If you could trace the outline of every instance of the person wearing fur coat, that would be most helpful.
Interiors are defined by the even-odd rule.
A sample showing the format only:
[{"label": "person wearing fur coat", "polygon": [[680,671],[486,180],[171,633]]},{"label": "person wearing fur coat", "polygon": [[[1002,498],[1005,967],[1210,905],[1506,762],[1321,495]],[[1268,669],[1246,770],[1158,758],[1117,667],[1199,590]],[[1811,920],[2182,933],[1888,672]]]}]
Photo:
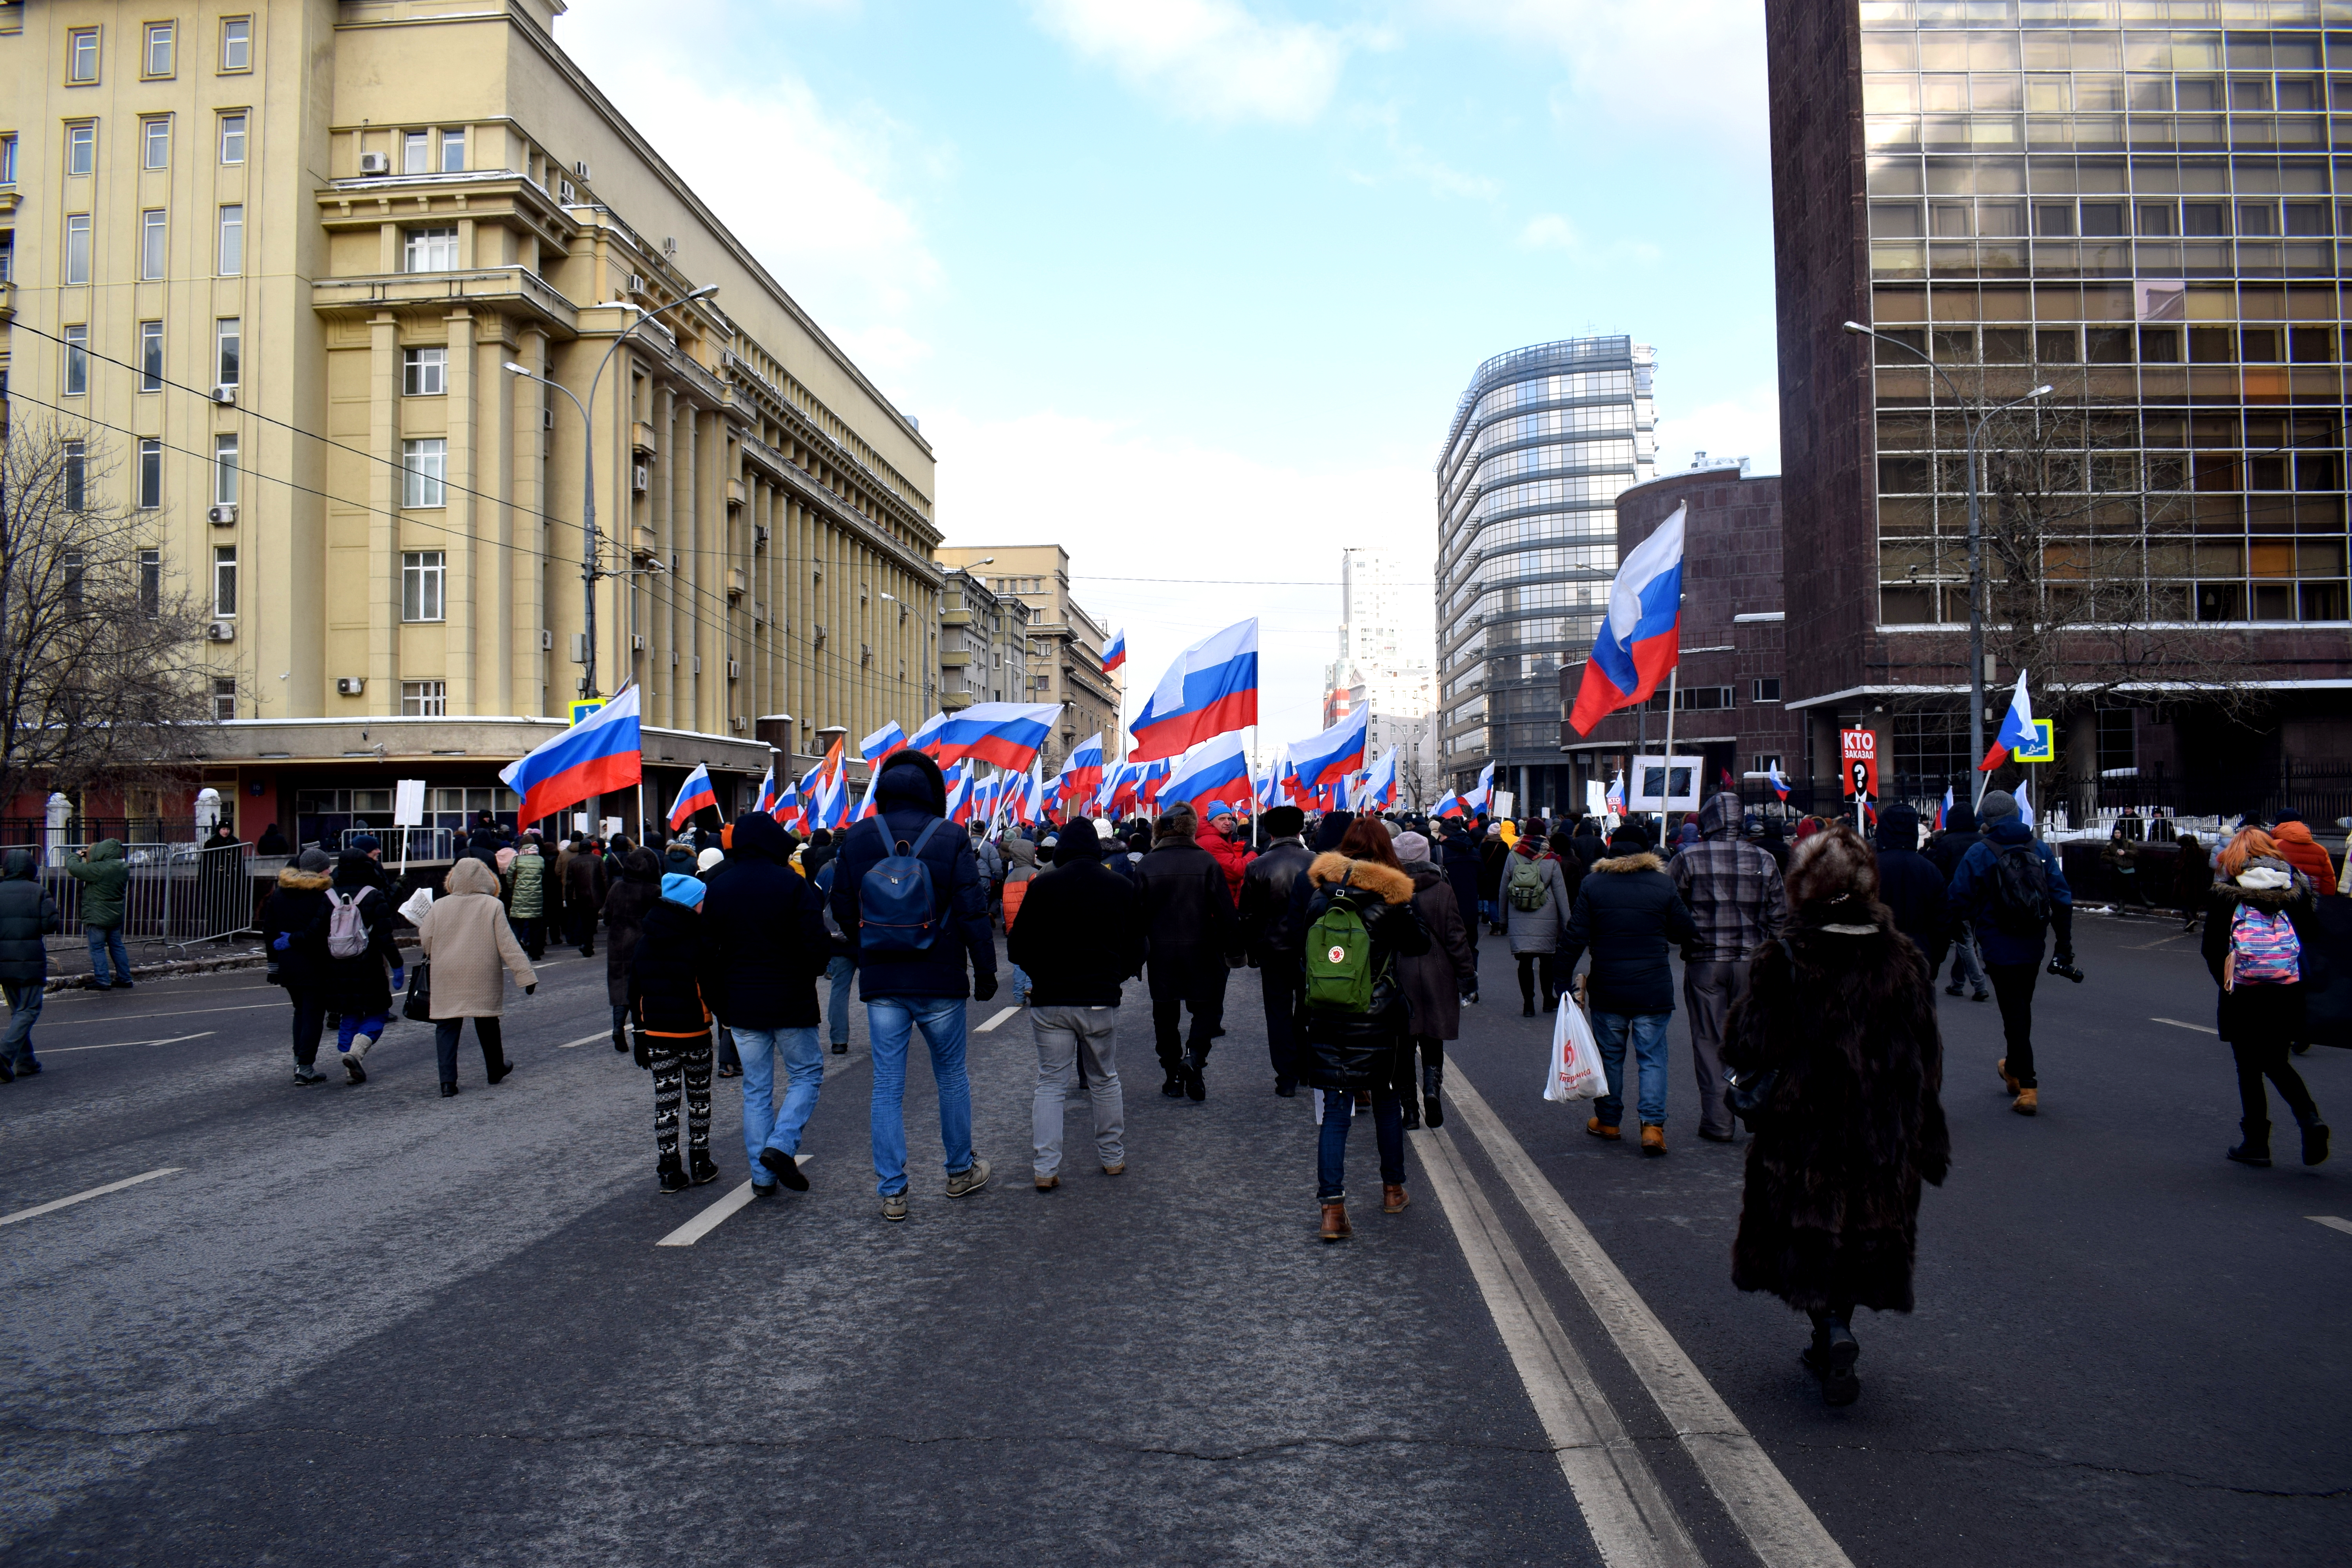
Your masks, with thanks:
[{"label": "person wearing fur coat", "polygon": [[2231,961],[2241,910],[2273,918],[2284,914],[2296,934],[2297,947],[2315,909],[2311,883],[2283,856],[2273,837],[2255,827],[2240,831],[2220,853],[2201,952],[2220,989],[2216,1030],[2234,1057],[2242,1109],[2242,1142],[2225,1153],[2232,1161],[2259,1168],[2271,1165],[2267,1079],[2278,1089],[2302,1131],[2302,1160],[2306,1166],[2327,1159],[2330,1132],[2288,1052],[2305,1025],[2305,996],[2299,950],[2294,981],[2241,984]]},{"label": "person wearing fur coat", "polygon": [[1754,1135],[1747,1155],[1742,1210],[1733,1250],[1733,1282],[1742,1290],[1768,1290],[1811,1316],[1814,1334],[1801,1359],[1832,1405],[1850,1405],[1860,1393],[1851,1316],[1855,1308],[1911,1311],[1920,1184],[1942,1184],[1950,1164],[1950,1140],[1940,1104],[1941,1047],[1932,986],[1914,944],[1894,928],[1891,912],[1879,901],[1874,856],[1853,826],[1838,822],[1798,844],[1787,879],[1790,915],[1782,934],[1756,950],[1748,984],[1729,1016],[1722,1058],[1738,1080],[1764,1096],[1761,1109],[1748,1114]]}]

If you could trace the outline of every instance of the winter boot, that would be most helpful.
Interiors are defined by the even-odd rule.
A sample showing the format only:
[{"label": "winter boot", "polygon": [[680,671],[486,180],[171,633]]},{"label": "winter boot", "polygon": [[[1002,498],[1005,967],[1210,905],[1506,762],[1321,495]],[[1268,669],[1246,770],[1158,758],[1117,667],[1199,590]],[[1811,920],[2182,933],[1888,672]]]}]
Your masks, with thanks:
[{"label": "winter boot", "polygon": [[679,1156],[674,1153],[661,1155],[657,1163],[657,1176],[661,1192],[671,1194],[684,1191],[691,1184],[681,1166]]},{"label": "winter boot", "polygon": [[2315,1165],[2326,1162],[2329,1152],[2329,1130],[2324,1122],[2314,1121],[2304,1126],[2302,1130],[2302,1161],[2306,1166]]},{"label": "winter boot", "polygon": [[2038,1113],[2038,1089],[2034,1088],[2020,1089],[2013,1100],[2011,1109],[2015,1113],[2025,1116],[2032,1116]]},{"label": "winter boot", "polygon": [[1351,1237],[1352,1231],[1343,1200],[1333,1200],[1321,1204],[1322,1223],[1319,1237],[1324,1242],[1335,1242],[1347,1239]]},{"label": "winter boot", "polygon": [[1166,1070],[1166,1077],[1161,1089],[1162,1095],[1171,1098],[1182,1098],[1186,1091],[1181,1068],[1171,1065]]},{"label": "winter boot", "polygon": [[705,1184],[716,1180],[720,1173],[706,1150],[697,1150],[692,1152],[690,1163],[691,1178],[694,1184]]},{"label": "winter boot", "polygon": [[2004,1091],[2013,1098],[2021,1091],[2022,1086],[2014,1077],[2009,1074],[2006,1068],[2006,1058],[1996,1060],[1996,1071],[2004,1088]]},{"label": "winter boot", "polygon": [[1643,1123],[1641,1131],[1641,1147],[1643,1154],[1662,1156],[1667,1152],[1663,1125],[1655,1123]]},{"label": "winter boot", "polygon": [[1433,1063],[1424,1065],[1423,1074],[1423,1118],[1427,1126],[1433,1130],[1443,1126],[1444,1117],[1440,1096],[1443,1078],[1443,1065]]},{"label": "winter boot", "polygon": [[350,1050],[343,1054],[342,1061],[346,1070],[348,1081],[353,1086],[367,1082],[367,1076],[363,1067],[363,1058],[375,1042],[374,1037],[362,1035],[356,1037]]},{"label": "winter boot", "polygon": [[1422,1121],[1419,1101],[1413,1095],[1407,1093],[1400,1096],[1402,1128],[1407,1131],[1420,1130]]},{"label": "winter boot", "polygon": [[1411,1200],[1406,1189],[1402,1184],[1383,1184],[1382,1213],[1391,1215],[1402,1213],[1409,1205]]},{"label": "winter boot", "polygon": [[1603,1123],[1597,1116],[1589,1118],[1586,1130],[1589,1134],[1609,1141],[1619,1141],[1622,1134],[1618,1125]]},{"label": "winter boot", "polygon": [[1801,1358],[1820,1382],[1825,1405],[1838,1408],[1853,1404],[1860,1394],[1860,1383],[1853,1371],[1860,1349],[1845,1322],[1825,1318],[1817,1325],[1811,1347]]},{"label": "winter boot", "polygon": [[2269,1168],[2273,1164],[2269,1144],[2269,1128],[2267,1123],[2249,1123],[2242,1121],[2242,1142],[2226,1152],[2226,1157],[2233,1162],[2257,1168]]}]

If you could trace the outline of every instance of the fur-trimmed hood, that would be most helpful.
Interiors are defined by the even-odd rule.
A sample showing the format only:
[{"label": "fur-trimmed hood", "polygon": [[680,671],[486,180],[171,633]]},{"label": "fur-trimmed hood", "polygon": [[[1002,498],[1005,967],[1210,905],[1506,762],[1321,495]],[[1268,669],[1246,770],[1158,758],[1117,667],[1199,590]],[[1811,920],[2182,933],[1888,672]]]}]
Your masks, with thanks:
[{"label": "fur-trimmed hood", "polygon": [[1643,851],[1638,853],[1596,860],[1591,868],[1591,871],[1622,874],[1643,871],[1663,871],[1664,863],[1654,852]]},{"label": "fur-trimmed hood", "polygon": [[277,885],[290,891],[323,891],[330,886],[331,879],[331,872],[307,872],[289,865],[280,869]]},{"label": "fur-trimmed hood", "polygon": [[1406,873],[1374,861],[1356,860],[1333,850],[1318,855],[1308,867],[1308,878],[1314,886],[1328,886],[1344,882],[1376,892],[1388,904],[1407,904],[1414,891],[1413,879]]},{"label": "fur-trimmed hood", "polygon": [[[2236,878],[2218,882],[2218,886],[2242,905],[2272,915],[2307,903],[2312,896],[2310,880],[2283,859],[2265,856],[2251,858]],[[2249,885],[2245,879],[2249,875],[2268,885]]]}]

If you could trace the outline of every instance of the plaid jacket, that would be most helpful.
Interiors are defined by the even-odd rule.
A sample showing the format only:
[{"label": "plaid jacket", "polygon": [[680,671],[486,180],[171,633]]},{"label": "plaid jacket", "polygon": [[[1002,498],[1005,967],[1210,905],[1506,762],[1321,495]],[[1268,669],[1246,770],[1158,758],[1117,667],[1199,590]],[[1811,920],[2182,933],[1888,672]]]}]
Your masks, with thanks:
[{"label": "plaid jacket", "polygon": [[1680,848],[1668,867],[1675,886],[1699,929],[1698,940],[1685,949],[1687,962],[1729,962],[1746,959],[1767,937],[1780,933],[1786,922],[1787,908],[1784,879],[1775,860],[1761,848],[1739,838],[1734,829]]}]

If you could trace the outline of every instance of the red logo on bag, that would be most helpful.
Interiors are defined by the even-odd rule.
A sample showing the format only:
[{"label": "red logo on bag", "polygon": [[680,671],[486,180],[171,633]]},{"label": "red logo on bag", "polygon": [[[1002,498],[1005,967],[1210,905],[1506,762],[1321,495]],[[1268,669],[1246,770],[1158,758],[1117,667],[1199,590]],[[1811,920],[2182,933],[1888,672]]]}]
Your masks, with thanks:
[{"label": "red logo on bag", "polygon": [[1327,958],[1328,962],[1335,965],[1344,963],[1346,956],[1345,947],[1335,945],[1328,952]]}]

